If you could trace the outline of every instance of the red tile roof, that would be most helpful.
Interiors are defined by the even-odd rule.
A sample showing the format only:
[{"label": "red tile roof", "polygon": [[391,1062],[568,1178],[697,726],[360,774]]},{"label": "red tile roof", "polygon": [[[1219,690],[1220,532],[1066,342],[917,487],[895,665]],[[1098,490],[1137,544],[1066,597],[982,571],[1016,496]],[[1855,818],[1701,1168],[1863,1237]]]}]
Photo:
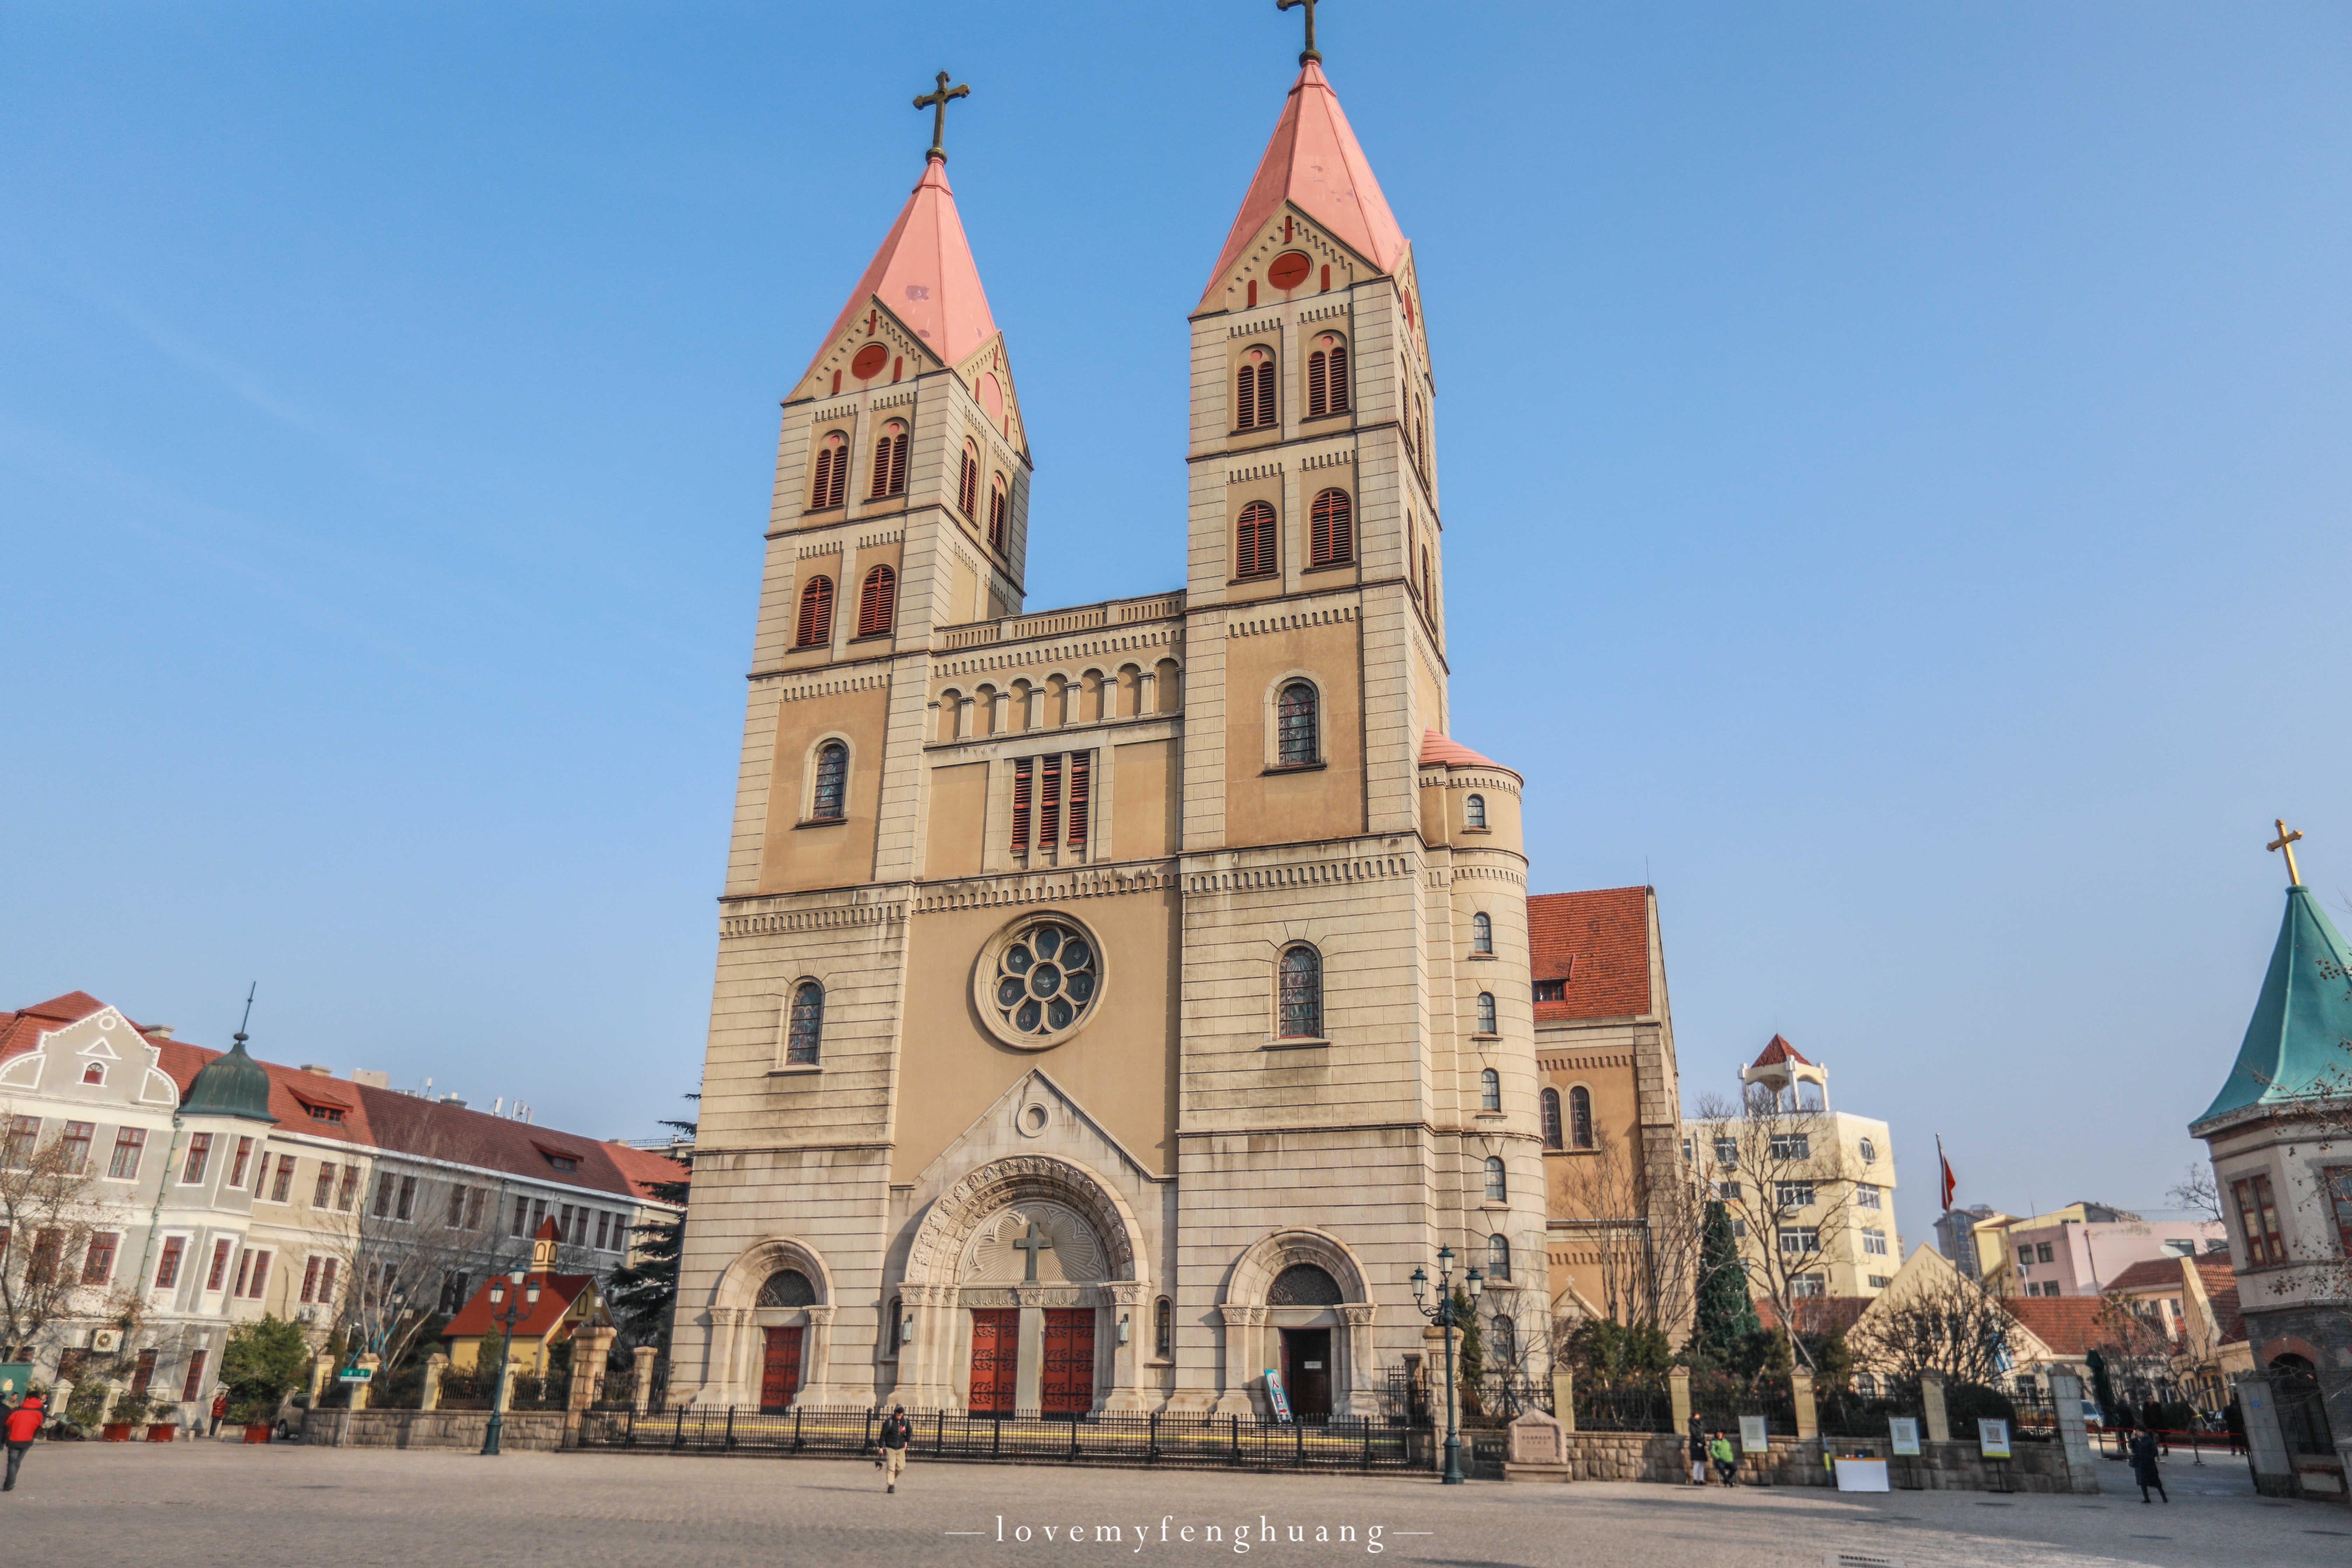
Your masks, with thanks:
[{"label": "red tile roof", "polygon": [[2179,1258],[2168,1257],[2138,1260],[2130,1265],[2105,1286],[2108,1291],[2127,1292],[2168,1289],[2179,1289],[2184,1287]]},{"label": "red tile roof", "polygon": [[1652,1013],[1648,888],[1632,887],[1610,889],[1533,895],[1527,900],[1532,979],[1565,981],[1565,1000],[1535,1003],[1536,1021],[1633,1016]]},{"label": "red tile roof", "polygon": [[[528,1306],[512,1331],[518,1340],[542,1339],[556,1326],[557,1321],[593,1283],[593,1276],[586,1274],[528,1273],[522,1289],[536,1283],[541,1290],[538,1301]],[[512,1281],[501,1276],[485,1282],[441,1331],[443,1338],[490,1335],[503,1330],[503,1302],[495,1320],[488,1296],[492,1283],[502,1281],[508,1289],[514,1289]]]},{"label": "red tile roof", "polygon": [[2078,1357],[2111,1341],[2112,1336],[2099,1321],[2105,1304],[2099,1297],[2001,1297],[2000,1307],[2061,1356]]},{"label": "red tile roof", "polygon": [[[495,1115],[262,1061],[270,1081],[269,1110],[284,1127],[313,1136],[561,1183],[620,1197],[648,1198],[651,1183],[688,1180],[687,1167],[662,1155],[584,1138]],[[35,1048],[41,1034],[100,1011],[107,1004],[77,991],[12,1013],[0,1013],[0,1060]],[[142,1031],[142,1037],[159,1050],[158,1064],[184,1097],[197,1072],[223,1053]],[[557,1171],[545,1149],[579,1160],[577,1170]],[[321,1120],[311,1113],[312,1105],[341,1112],[341,1120]]]},{"label": "red tile roof", "polygon": [[1419,758],[1420,765],[1442,763],[1453,766],[1503,767],[1489,759],[1434,731],[1425,731]]},{"label": "red tile roof", "polygon": [[1776,1034],[1751,1065],[1755,1067],[1762,1067],[1790,1061],[1803,1065],[1812,1065],[1781,1036]]}]

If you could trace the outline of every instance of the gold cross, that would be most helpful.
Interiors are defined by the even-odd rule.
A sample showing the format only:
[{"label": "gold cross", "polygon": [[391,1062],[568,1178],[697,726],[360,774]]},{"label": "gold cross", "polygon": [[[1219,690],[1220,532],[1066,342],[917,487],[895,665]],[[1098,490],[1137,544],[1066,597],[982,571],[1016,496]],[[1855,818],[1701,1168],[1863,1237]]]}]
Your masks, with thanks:
[{"label": "gold cross", "polygon": [[2298,830],[2289,831],[2282,819],[2273,819],[2279,837],[2265,847],[2270,850],[2284,853],[2289,875],[2291,886],[2300,886],[2300,879],[2292,845],[2302,839],[2303,834]]},{"label": "gold cross", "polygon": [[971,90],[969,84],[960,84],[952,89],[949,89],[950,73],[943,70],[937,74],[937,89],[934,92],[918,97],[912,102],[919,110],[929,106],[935,110],[933,142],[929,153],[930,158],[944,162],[946,157],[943,148],[944,115],[946,105],[952,100],[970,96]]},{"label": "gold cross", "polygon": [[1302,66],[1311,62],[1319,62],[1322,58],[1316,47],[1315,9],[1318,0],[1275,0],[1278,10],[1287,10],[1302,5],[1305,8],[1305,47],[1299,58]]}]

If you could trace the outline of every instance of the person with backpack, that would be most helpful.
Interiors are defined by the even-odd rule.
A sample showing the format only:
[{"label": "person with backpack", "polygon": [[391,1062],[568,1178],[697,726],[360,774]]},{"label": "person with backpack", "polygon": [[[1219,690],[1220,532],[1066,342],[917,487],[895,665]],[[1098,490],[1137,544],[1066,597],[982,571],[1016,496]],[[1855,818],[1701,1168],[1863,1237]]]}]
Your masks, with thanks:
[{"label": "person with backpack", "polygon": [[1723,1485],[1727,1487],[1736,1486],[1737,1458],[1733,1447],[1727,1435],[1718,1431],[1710,1444],[1708,1450],[1717,1468]]},{"label": "person with backpack", "polygon": [[22,1459],[41,1429],[44,1415],[44,1402],[39,1393],[31,1393],[9,1413],[5,1423],[5,1436],[7,1452],[5,1482],[0,1482],[0,1490],[15,1489]]},{"label": "person with backpack", "polygon": [[881,1451],[878,1462],[886,1477],[886,1493],[895,1493],[897,1480],[902,1476],[912,1436],[911,1423],[906,1415],[903,1405],[898,1405],[883,1423],[879,1438]]}]

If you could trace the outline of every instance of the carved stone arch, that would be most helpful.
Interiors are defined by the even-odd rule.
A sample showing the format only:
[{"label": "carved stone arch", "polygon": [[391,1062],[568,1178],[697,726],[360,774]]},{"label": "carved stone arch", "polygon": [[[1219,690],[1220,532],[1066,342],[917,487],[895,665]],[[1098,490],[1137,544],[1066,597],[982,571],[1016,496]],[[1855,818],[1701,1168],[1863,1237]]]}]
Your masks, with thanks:
[{"label": "carved stone arch", "polygon": [[807,1278],[814,1290],[817,1306],[830,1306],[835,1301],[833,1285],[821,1256],[809,1246],[789,1237],[769,1237],[745,1249],[723,1270],[714,1289],[710,1304],[720,1309],[748,1310],[756,1307],[761,1288],[772,1275],[785,1269],[794,1269]]},{"label": "carved stone arch", "polygon": [[930,1203],[910,1243],[903,1280],[908,1287],[953,1286],[970,1238],[978,1226],[1003,1208],[1024,1200],[1047,1200],[1066,1205],[1087,1219],[1107,1252],[1108,1277],[1113,1280],[1135,1280],[1142,1232],[1126,1198],[1095,1173],[1065,1158],[1042,1154],[1009,1156],[978,1166]]},{"label": "carved stone arch", "polygon": [[1235,1262],[1227,1280],[1224,1300],[1234,1305],[1263,1306],[1275,1279],[1286,1268],[1300,1263],[1322,1268],[1339,1284],[1344,1302],[1363,1303],[1371,1300],[1363,1270],[1345,1243],[1318,1229],[1301,1227],[1270,1233],[1252,1245]]}]

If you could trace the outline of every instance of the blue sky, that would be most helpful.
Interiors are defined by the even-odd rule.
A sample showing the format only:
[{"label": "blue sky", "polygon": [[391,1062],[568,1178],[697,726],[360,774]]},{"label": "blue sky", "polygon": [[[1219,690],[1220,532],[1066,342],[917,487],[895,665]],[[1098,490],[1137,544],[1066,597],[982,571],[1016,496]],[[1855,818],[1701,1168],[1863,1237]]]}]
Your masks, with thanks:
[{"label": "blue sky", "polygon": [[[264,1052],[535,1104],[541,1120],[601,1134],[646,1132],[697,1079],[776,408],[917,175],[929,125],[908,102],[944,64],[976,90],[950,112],[951,170],[1036,445],[1031,606],[1154,591],[1181,580],[1183,326],[1293,73],[1297,20],[1240,4],[907,5],[877,29],[777,5],[17,5],[0,27],[0,711],[14,753],[0,785],[0,1005],[81,987],[217,1044],[252,979]],[[1972,1201],[2162,1207],[2250,1011],[2280,909],[2273,816],[2305,828],[2305,876],[2338,912],[2352,884],[2343,671],[2352,226],[2352,14],[2340,6],[1432,6],[1344,0],[1322,13],[1327,65],[1419,257],[1438,373],[1457,736],[1526,772],[1537,888],[1658,885],[1686,1096],[1717,1088],[1777,1030],[1831,1068],[1836,1102],[1894,1123],[1906,1239],[1927,1238],[1939,1131]]]}]

